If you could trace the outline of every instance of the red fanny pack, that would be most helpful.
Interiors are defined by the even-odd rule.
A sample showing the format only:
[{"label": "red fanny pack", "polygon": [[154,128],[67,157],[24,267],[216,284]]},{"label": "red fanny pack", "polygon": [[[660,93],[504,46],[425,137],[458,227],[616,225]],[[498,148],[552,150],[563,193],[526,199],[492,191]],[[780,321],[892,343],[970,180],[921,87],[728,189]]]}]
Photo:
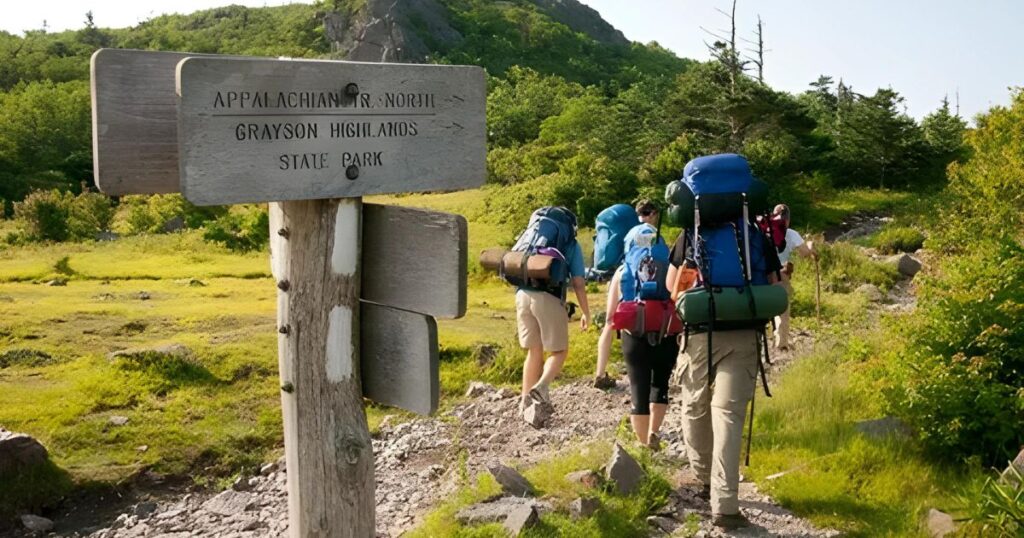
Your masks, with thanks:
[{"label": "red fanny pack", "polygon": [[682,321],[676,313],[673,303],[669,300],[648,300],[644,301],[626,301],[620,302],[611,319],[611,327],[616,330],[623,330],[635,335],[651,333],[658,333],[666,335],[672,335],[681,333],[683,329]]}]

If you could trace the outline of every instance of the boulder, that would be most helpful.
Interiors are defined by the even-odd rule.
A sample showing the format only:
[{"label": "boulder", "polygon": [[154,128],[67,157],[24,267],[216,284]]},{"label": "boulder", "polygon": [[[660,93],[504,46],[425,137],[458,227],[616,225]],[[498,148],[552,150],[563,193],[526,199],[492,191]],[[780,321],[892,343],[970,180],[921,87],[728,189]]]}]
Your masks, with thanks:
[{"label": "boulder", "polygon": [[524,531],[535,525],[539,520],[539,516],[536,509],[533,505],[526,505],[524,504],[511,511],[505,521],[503,526],[510,536],[515,537],[521,536]]},{"label": "boulder", "polygon": [[108,424],[115,426],[122,426],[126,425],[129,421],[129,417],[118,415],[111,415],[108,420]]},{"label": "boulder", "polygon": [[512,468],[501,464],[497,464],[487,467],[490,473],[501,486],[503,491],[507,494],[518,497],[532,496],[533,492],[533,486],[519,472]]},{"label": "boulder", "polygon": [[886,262],[895,266],[900,273],[908,277],[912,277],[918,273],[922,267],[921,262],[909,254],[903,253],[886,258]]},{"label": "boulder", "polygon": [[164,223],[162,227],[164,233],[171,233],[180,231],[185,228],[185,223],[182,217],[178,216],[175,216]]},{"label": "boulder", "polygon": [[580,519],[589,517],[600,508],[600,503],[599,499],[591,497],[582,497],[574,500],[570,503],[569,508],[570,516],[574,519]]},{"label": "boulder", "polygon": [[596,488],[600,485],[601,479],[599,474],[591,470],[582,470],[569,473],[564,478],[571,483],[580,483],[587,487],[592,489]]},{"label": "boulder", "polygon": [[902,438],[909,437],[912,432],[909,427],[899,419],[894,417],[889,416],[878,419],[863,421],[855,424],[855,429],[863,434],[868,438],[877,440],[892,436]]},{"label": "boulder", "polygon": [[1016,457],[1006,469],[1001,473],[1000,480],[1002,482],[1017,487],[1019,486],[1018,474],[1024,476],[1024,449],[1021,450]]},{"label": "boulder", "polygon": [[21,515],[21,521],[25,528],[33,532],[43,533],[49,531],[54,527],[54,523],[50,519],[30,514]]},{"label": "boulder", "polygon": [[646,520],[649,526],[653,527],[667,534],[672,534],[679,525],[679,523],[674,519],[661,516],[649,516]]},{"label": "boulder", "polygon": [[484,367],[492,363],[495,358],[497,357],[500,350],[500,346],[492,343],[482,343],[476,345],[473,349],[472,356],[479,366]]},{"label": "boulder", "polygon": [[0,428],[0,475],[4,474],[9,471],[33,466],[45,463],[48,459],[48,452],[42,444],[27,434],[16,433]]},{"label": "boulder", "polygon": [[543,403],[533,402],[524,410],[524,420],[533,427],[539,429],[544,427],[550,419],[552,415],[550,406]]},{"label": "boulder", "polygon": [[927,525],[930,535],[934,538],[941,538],[955,531],[956,526],[952,517],[948,514],[933,508],[929,510],[927,517]]},{"label": "boulder", "polygon": [[209,512],[224,516],[231,516],[252,510],[256,505],[254,497],[250,494],[231,490],[226,490],[208,500],[203,504],[203,508]]},{"label": "boulder", "polygon": [[455,517],[461,524],[470,525],[504,522],[512,512],[524,505],[532,507],[536,506],[534,500],[517,497],[503,497],[495,501],[478,503],[462,509],[456,513]]},{"label": "boulder", "polygon": [[617,491],[621,494],[629,494],[636,490],[645,477],[645,472],[632,456],[616,442],[613,451],[612,456],[607,466],[607,478],[611,481],[615,483]]},{"label": "boulder", "polygon": [[873,302],[880,302],[884,299],[884,295],[880,289],[874,284],[866,283],[858,287],[855,292],[862,295],[870,301]]}]

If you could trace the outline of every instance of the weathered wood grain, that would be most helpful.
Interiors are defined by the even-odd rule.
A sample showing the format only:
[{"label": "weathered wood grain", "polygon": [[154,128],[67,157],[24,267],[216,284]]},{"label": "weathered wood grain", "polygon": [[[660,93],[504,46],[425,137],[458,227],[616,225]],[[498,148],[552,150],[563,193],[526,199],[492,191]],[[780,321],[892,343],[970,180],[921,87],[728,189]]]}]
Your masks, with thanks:
[{"label": "weathered wood grain", "polygon": [[[481,67],[460,66],[388,64],[331,61],[292,61],[193,57],[178,63],[179,123],[178,127],[182,194],[198,205],[363,196],[368,194],[462,189],[481,186],[486,176],[485,81]],[[355,83],[352,96],[345,90]]]},{"label": "weathered wood grain", "polygon": [[279,359],[286,456],[290,535],[297,537],[374,537],[374,481],[373,454],[364,411],[360,375],[360,329],[358,245],[361,200],[300,201],[271,204],[271,266],[278,288]]},{"label": "weathered wood grain", "polygon": [[363,300],[441,318],[459,318],[465,314],[467,303],[468,226],[464,216],[412,208],[375,204],[363,204],[362,260],[363,264],[361,296]]},{"label": "weathered wood grain", "polygon": [[94,176],[99,190],[110,195],[168,193],[179,192],[177,117],[177,99],[175,89],[175,68],[180,60],[197,54],[181,52],[166,52],[114,49],[99,49],[91,57],[91,82]]},{"label": "weathered wood grain", "polygon": [[363,395],[376,402],[397,407],[425,415],[433,413],[437,408],[439,400],[439,359],[436,321],[430,316],[363,302],[361,314],[362,329],[360,353]]}]

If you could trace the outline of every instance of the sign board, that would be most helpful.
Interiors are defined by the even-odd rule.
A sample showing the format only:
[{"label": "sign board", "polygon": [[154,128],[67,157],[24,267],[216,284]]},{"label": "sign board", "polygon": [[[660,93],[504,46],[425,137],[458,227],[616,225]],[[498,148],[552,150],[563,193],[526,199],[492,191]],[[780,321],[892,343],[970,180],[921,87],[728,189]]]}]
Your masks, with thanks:
[{"label": "sign board", "polygon": [[176,193],[180,191],[178,162],[177,101],[175,89],[175,72],[178,61],[197,54],[178,52],[165,52],[117,49],[99,49],[91,58],[91,80],[94,176],[99,189],[108,195]]},{"label": "sign board", "polygon": [[369,194],[463,189],[480,186],[486,177],[485,84],[483,68],[467,66],[413,65],[323,61],[292,61],[197,57],[182,59],[177,68],[179,163],[182,193],[197,205],[353,197]]},{"label": "sign board", "polygon": [[360,309],[360,364],[363,396],[374,401],[426,415],[436,411],[439,400],[439,359],[436,321],[431,317],[420,314],[363,302]]},{"label": "sign board", "polygon": [[441,318],[459,318],[465,314],[467,305],[467,283],[468,229],[466,219],[459,215],[403,207],[363,203],[361,300]]}]

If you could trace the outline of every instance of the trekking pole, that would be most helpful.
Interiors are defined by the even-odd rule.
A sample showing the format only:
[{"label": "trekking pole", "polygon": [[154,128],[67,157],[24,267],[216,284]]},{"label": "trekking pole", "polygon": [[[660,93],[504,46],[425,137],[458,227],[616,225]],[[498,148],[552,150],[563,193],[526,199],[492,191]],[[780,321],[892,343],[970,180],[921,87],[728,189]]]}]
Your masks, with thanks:
[{"label": "trekking pole", "polygon": [[815,254],[814,259],[816,282],[816,292],[815,296],[816,306],[816,319],[820,329],[821,319],[820,311],[821,301],[821,285],[819,261],[817,256]]}]

